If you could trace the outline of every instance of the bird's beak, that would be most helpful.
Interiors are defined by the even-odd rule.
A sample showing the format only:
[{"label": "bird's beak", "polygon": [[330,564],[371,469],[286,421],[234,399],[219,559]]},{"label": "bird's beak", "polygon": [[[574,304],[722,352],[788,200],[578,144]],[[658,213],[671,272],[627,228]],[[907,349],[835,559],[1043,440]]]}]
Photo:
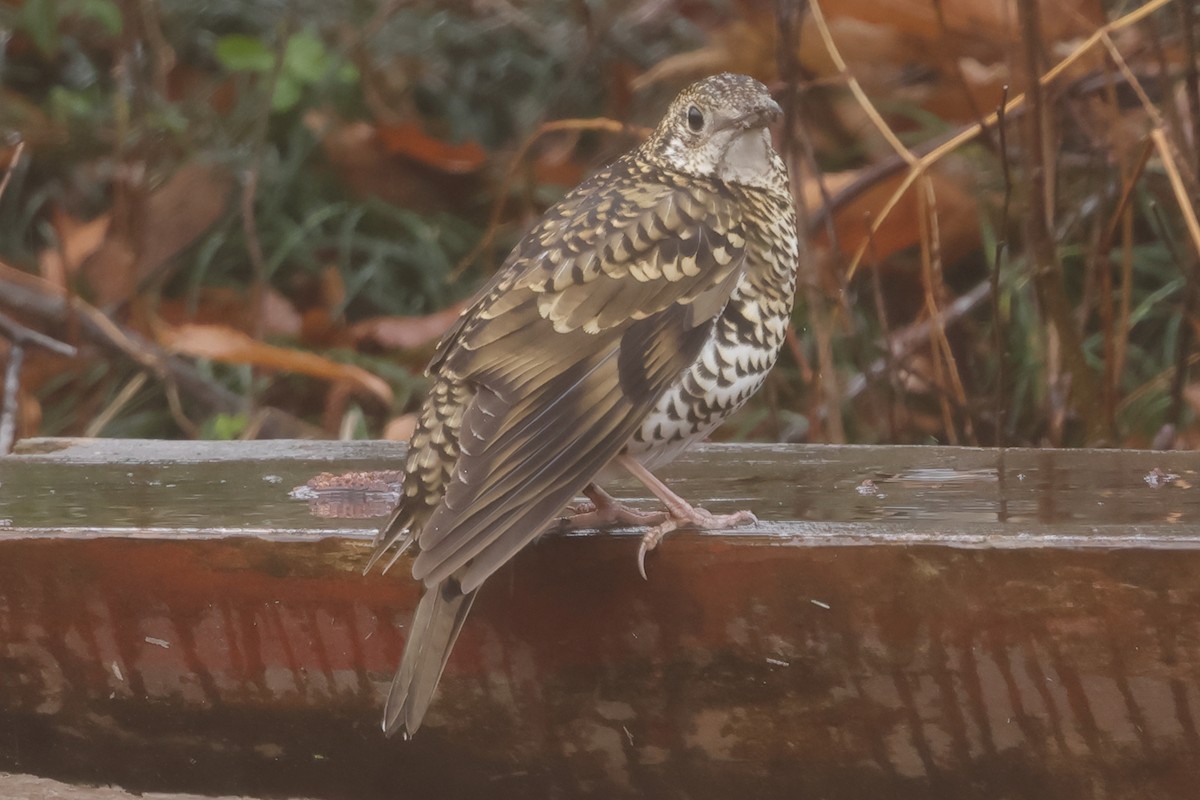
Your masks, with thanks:
[{"label": "bird's beak", "polygon": [[768,97],[763,103],[737,120],[736,124],[740,127],[747,130],[754,128],[759,128],[768,126],[782,117],[783,113],[779,104],[772,98]]}]

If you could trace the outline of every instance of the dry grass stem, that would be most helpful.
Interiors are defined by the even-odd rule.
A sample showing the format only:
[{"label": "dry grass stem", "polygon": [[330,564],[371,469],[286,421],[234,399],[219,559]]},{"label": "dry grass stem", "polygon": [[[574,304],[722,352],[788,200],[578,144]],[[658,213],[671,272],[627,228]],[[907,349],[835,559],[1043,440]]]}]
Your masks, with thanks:
[{"label": "dry grass stem", "polygon": [[90,421],[84,432],[84,437],[93,438],[99,436],[108,425],[137,394],[148,380],[148,373],[141,369],[129,380],[122,387],[116,395],[94,419]]},{"label": "dry grass stem", "polygon": [[[982,133],[995,125],[1002,117],[1022,108],[1027,102],[1026,93],[1014,97],[982,121],[965,128],[926,154],[911,160],[908,172],[886,201],[871,224],[871,234],[876,233],[920,175],[948,154],[973,141]],[[1042,86],[1050,84],[1106,38],[1109,34],[1132,26],[1175,0],[1152,0],[1147,4],[1103,26],[1080,44],[1069,54],[1039,77],[1037,82]],[[864,238],[850,260],[847,270],[848,281],[855,274],[866,252],[867,243]],[[845,64],[832,39],[822,36],[823,40],[835,64]],[[865,114],[872,115],[873,108],[869,103],[863,106]],[[819,12],[814,1],[814,15]],[[896,139],[894,132],[888,140]],[[879,118],[876,112],[871,119]]]},{"label": "dry grass stem", "polygon": [[0,177],[0,199],[2,199],[7,188],[12,175],[20,161],[23,155],[25,147],[25,143],[22,139],[16,146],[2,177]]},{"label": "dry grass stem", "polygon": [[501,218],[507,205],[509,190],[515,181],[518,172],[525,162],[529,151],[538,140],[550,133],[596,131],[618,134],[632,134],[640,138],[648,137],[650,130],[608,118],[590,118],[586,119],[565,119],[543,123],[534,133],[527,137],[511,160],[499,187],[483,234],[475,245],[458,263],[450,273],[450,280],[458,280],[468,267],[490,248],[500,227]]},{"label": "dry grass stem", "polygon": [[814,24],[835,66],[863,110],[880,133],[897,154],[914,168],[920,168],[920,159],[903,144],[880,114],[848,67],[834,41],[825,19],[818,0],[811,0],[809,5]]},{"label": "dry grass stem", "polygon": [[1163,128],[1155,126],[1150,135],[1157,149],[1189,234],[1190,239],[1198,257],[1200,257],[1200,223],[1197,219],[1196,212],[1177,164],[1173,149],[1167,139]]}]

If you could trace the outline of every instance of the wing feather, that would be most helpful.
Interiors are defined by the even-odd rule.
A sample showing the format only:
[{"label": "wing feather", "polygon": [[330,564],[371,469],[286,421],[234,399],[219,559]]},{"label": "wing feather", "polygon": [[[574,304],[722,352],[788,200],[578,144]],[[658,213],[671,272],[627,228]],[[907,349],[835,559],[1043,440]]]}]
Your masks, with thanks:
[{"label": "wing feather", "polygon": [[[441,450],[455,457],[424,491],[405,492],[394,520],[410,526],[419,551],[413,565],[413,575],[430,586],[454,574],[468,593],[539,532],[623,447],[654,404],[696,358],[744,269],[744,238],[736,203],[718,184],[698,193],[694,179],[667,174],[651,181],[626,158],[567,195],[526,237],[441,343],[429,368],[439,381],[469,388],[457,413],[457,441]],[[383,544],[395,543],[400,534],[391,531]]]}]

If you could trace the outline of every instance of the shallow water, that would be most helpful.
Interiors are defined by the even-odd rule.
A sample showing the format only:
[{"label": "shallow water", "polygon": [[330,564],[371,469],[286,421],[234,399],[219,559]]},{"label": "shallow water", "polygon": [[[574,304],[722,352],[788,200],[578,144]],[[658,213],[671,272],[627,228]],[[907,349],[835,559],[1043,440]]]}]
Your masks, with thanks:
[{"label": "shallow water", "polygon": [[[142,790],[314,797],[464,797],[1191,798],[1200,775],[1200,460],[1193,454],[896,448],[708,447],[663,474],[677,490],[717,511],[753,507],[764,523],[736,533],[675,533],[648,560],[649,582],[635,573],[636,532],[547,535],[489,581],[455,651],[426,726],[411,743],[382,738],[376,723],[418,590],[403,574],[360,576],[375,520],[329,515],[331,506],[295,490],[316,473],[387,469],[399,459],[396,447],[331,443],[218,446],[99,443],[48,455],[0,459],[0,770]],[[337,506],[348,515],[364,507],[352,492]],[[632,484],[618,484],[613,493],[639,498]]]}]

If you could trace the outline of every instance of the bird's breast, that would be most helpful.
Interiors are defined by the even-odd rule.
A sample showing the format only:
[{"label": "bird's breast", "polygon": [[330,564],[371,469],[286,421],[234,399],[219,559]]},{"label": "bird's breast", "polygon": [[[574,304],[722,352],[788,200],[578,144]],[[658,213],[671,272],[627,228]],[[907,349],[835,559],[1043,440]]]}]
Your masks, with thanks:
[{"label": "bird's breast", "polygon": [[755,194],[752,201],[743,202],[749,235],[747,267],[723,312],[715,321],[698,357],[660,398],[627,444],[624,451],[651,468],[669,462],[694,442],[704,439],[749,399],[759,389],[774,364],[786,335],[793,303],[798,252],[794,214],[789,196]]},{"label": "bird's breast", "polygon": [[744,404],[760,387],[776,359],[786,328],[786,315],[768,314],[752,327],[755,335],[748,335],[749,328],[741,322],[748,316],[762,313],[764,309],[756,301],[738,310],[745,300],[735,300],[715,325],[699,356],[674,385],[661,397],[628,443],[625,450],[651,468],[670,461],[694,442],[702,440]]}]

